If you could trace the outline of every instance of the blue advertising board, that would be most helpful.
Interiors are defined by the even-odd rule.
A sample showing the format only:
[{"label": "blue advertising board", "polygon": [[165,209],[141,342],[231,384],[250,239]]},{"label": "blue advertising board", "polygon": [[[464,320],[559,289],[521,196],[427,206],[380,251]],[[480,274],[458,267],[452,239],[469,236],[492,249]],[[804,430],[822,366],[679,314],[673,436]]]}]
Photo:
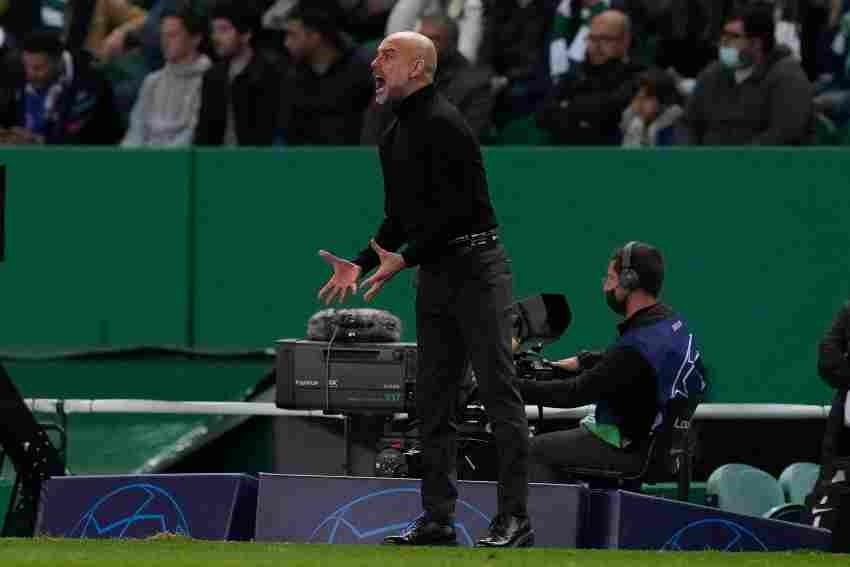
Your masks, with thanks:
[{"label": "blue advertising board", "polygon": [[[260,474],[256,539],[260,541],[312,542],[319,543],[380,543],[385,536],[397,533],[421,514],[420,481],[408,479]],[[581,520],[585,512],[587,488],[575,485],[530,484],[529,489],[529,511],[535,530],[536,547],[577,547]],[[460,545],[470,546],[486,533],[491,520],[496,512],[496,484],[491,482],[459,481],[455,521]]]},{"label": "blue advertising board", "polygon": [[829,550],[831,535],[829,531],[793,523],[727,512],[715,508],[619,490],[597,491],[590,492],[589,514],[582,532],[582,547],[617,549],[647,549],[685,551],[691,550],[750,551],[781,551],[802,549]]},{"label": "blue advertising board", "polygon": [[75,538],[146,538],[161,533],[169,533],[206,540],[248,540],[253,537],[257,497],[257,478],[235,474],[191,474],[185,475],[73,476],[52,478],[45,483],[40,500],[36,534],[43,536]]}]

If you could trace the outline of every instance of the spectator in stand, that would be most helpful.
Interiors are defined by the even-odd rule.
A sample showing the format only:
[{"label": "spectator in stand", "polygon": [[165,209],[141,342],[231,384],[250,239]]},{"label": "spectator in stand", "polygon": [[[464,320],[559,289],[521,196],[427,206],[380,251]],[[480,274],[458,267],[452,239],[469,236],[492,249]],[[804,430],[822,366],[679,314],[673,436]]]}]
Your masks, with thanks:
[{"label": "spectator in stand", "polygon": [[584,61],[587,47],[587,36],[590,30],[590,23],[593,17],[609,9],[611,4],[610,0],[561,0],[558,4],[551,32],[552,39],[549,48],[549,69],[551,78],[556,82],[569,72],[570,68]]},{"label": "spectator in stand", "polygon": [[553,18],[549,0],[487,0],[485,7],[485,30],[478,63],[491,68],[494,74],[492,85],[497,98],[494,117],[500,125],[513,119],[533,113],[545,95],[549,85],[548,72],[544,56],[547,31]]},{"label": "spectator in stand", "polygon": [[128,35],[142,28],[146,17],[146,11],[127,0],[68,0],[65,6],[64,23],[66,44],[71,51],[87,49],[102,61],[108,61],[125,50],[125,41]]},{"label": "spectator in stand", "polygon": [[[417,31],[432,40],[438,52],[438,65],[435,80],[435,87],[460,110],[474,134],[479,137],[486,132],[490,124],[493,101],[490,83],[490,73],[485,69],[472,64],[457,50],[459,29],[456,21],[445,15],[432,15],[421,18]],[[379,105],[373,101],[365,115],[362,143],[376,145],[381,135],[389,125],[394,115],[390,105]]]},{"label": "spectator in stand", "polygon": [[122,133],[119,124],[110,85],[97,69],[92,67],[91,56],[87,53],[72,53],[66,50],[57,32],[38,30],[25,37],[21,46],[25,82],[16,90],[14,111],[1,136],[5,143],[22,144],[67,144],[80,145],[117,143]]},{"label": "spectator in stand", "polygon": [[798,145],[811,143],[813,131],[813,89],[799,62],[794,59],[787,47],[776,45],[773,7],[757,4],[746,6],[732,15],[725,24],[720,38],[719,61],[712,64],[699,76],[686,110],[685,120],[688,142],[693,145]]},{"label": "spectator in stand", "polygon": [[[821,112],[841,127],[847,124],[850,114],[850,11],[844,6],[844,11],[840,16],[838,25],[831,46],[832,55],[829,65],[824,67],[827,73],[819,77],[815,85],[816,93],[814,103],[816,111]],[[850,3],[845,0],[846,5]]]},{"label": "spectator in stand", "polygon": [[679,121],[684,112],[679,100],[680,99],[675,80],[668,72],[658,68],[652,68],[640,76],[638,92],[624,112],[621,124],[623,147],[652,147],[677,145],[681,140]]},{"label": "spectator in stand", "polygon": [[3,37],[3,44],[10,47],[15,47],[20,39],[31,31],[42,27],[41,6],[39,1],[31,0],[8,0],[0,3],[0,27]]},{"label": "spectator in stand", "polygon": [[201,104],[194,142],[197,145],[251,146],[269,146],[275,141],[275,130],[280,103],[280,76],[274,65],[253,49],[252,40],[260,25],[260,14],[239,0],[225,0],[213,7],[210,15],[213,45],[220,61],[207,71],[202,81]]},{"label": "spectator in stand", "polygon": [[[300,3],[312,9],[319,9],[339,19],[341,28],[353,38],[356,43],[368,43],[368,53],[363,57],[372,57],[377,46],[375,40],[382,38],[386,27],[388,18],[396,0],[306,0]],[[268,30],[285,30],[289,12],[299,5],[299,0],[274,0],[264,14],[263,19],[263,27]]]},{"label": "spectator in stand", "polygon": [[420,20],[426,16],[446,15],[457,23],[458,33],[457,50],[471,63],[476,63],[483,37],[484,25],[484,9],[483,0],[398,0],[390,14],[386,30],[387,35],[401,31],[414,31]]},{"label": "spectator in stand", "polygon": [[17,114],[16,96],[20,91],[25,82],[23,65],[21,59],[21,54],[14,44],[13,38],[6,34],[0,34],[0,83],[0,125],[16,124]]},{"label": "spectator in stand", "polygon": [[178,11],[163,12],[161,25],[162,49],[166,62],[163,69],[150,74],[146,77],[130,118],[130,126],[121,145],[127,147],[156,146],[178,147],[191,145],[197,123],[201,96],[201,86],[204,73],[212,66],[208,56],[199,53],[199,48],[206,29],[206,22],[189,7]]},{"label": "spectator in stand", "polygon": [[[709,4],[713,3],[716,10],[719,6],[718,0],[689,0],[673,2],[645,2],[653,9],[640,12],[641,24],[633,29],[633,33],[640,33],[644,54],[654,51],[652,62],[663,69],[674,68],[679,75],[691,78],[695,77],[711,62],[716,58],[716,46],[713,41],[718,35],[712,30]],[[640,4],[642,0],[632,0],[628,3],[634,5]],[[640,11],[635,7],[636,17]],[[650,50],[650,43],[655,45]]]},{"label": "spectator in stand", "polygon": [[281,130],[287,145],[358,145],[363,125],[363,115],[374,94],[374,82],[368,62],[355,56],[355,46],[351,38],[340,29],[338,21],[328,13],[305,4],[290,12],[287,21],[286,46],[293,63],[284,79],[281,118]]},{"label": "spectator in stand", "polygon": [[594,17],[587,37],[588,45],[586,60],[572,73],[567,76],[553,88],[538,115],[538,126],[549,132],[552,143],[560,145],[617,145],[621,143],[620,121],[623,113],[638,90],[638,76],[644,70],[640,65],[630,62],[627,57],[631,41],[629,17],[622,12],[617,10],[608,10]]}]

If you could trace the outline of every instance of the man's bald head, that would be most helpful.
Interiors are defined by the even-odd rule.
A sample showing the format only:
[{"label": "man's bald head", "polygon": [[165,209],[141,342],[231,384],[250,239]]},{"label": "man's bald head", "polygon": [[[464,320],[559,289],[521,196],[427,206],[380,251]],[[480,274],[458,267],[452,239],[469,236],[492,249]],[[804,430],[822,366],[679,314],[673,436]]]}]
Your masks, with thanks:
[{"label": "man's bald head", "polygon": [[619,10],[612,9],[604,11],[596,16],[593,20],[597,21],[597,25],[613,33],[620,34],[624,34],[630,32],[630,20],[627,14]]},{"label": "man's bald head", "polygon": [[394,43],[410,61],[423,60],[424,70],[432,82],[436,73],[437,65],[437,52],[434,44],[429,38],[417,32],[409,31],[402,31],[390,35],[383,41]]},{"label": "man's bald head", "polygon": [[437,51],[432,41],[424,35],[410,31],[405,31],[392,34],[385,38],[378,47],[377,55],[371,65],[376,81],[376,100],[381,104],[389,99],[403,98],[425,86],[433,83],[437,68]]},{"label": "man's bald head", "polygon": [[618,10],[607,10],[594,17],[591,21],[591,28],[588,36],[587,59],[591,65],[602,65],[613,60],[624,60],[631,44],[631,25],[629,17],[623,12]]}]

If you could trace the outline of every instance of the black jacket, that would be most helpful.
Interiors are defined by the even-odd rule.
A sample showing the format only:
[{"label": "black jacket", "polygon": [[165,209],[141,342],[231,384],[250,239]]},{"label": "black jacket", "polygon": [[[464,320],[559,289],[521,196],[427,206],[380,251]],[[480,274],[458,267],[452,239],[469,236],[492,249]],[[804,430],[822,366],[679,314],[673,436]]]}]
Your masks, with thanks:
[{"label": "black jacket", "polygon": [[[577,377],[564,372],[564,379],[545,381],[522,380],[519,388],[526,403],[536,404],[552,407],[577,407],[605,400],[610,404],[611,412],[622,418],[621,430],[625,437],[637,442],[647,439],[658,410],[656,398],[656,375],[654,367],[635,349],[628,346],[608,349],[597,363],[589,369],[583,369]],[[674,315],[672,309],[664,304],[659,303],[636,312],[617,326],[621,335],[631,328],[651,325]]]},{"label": "black jacket", "polygon": [[347,47],[337,61],[323,75],[318,75],[309,65],[301,63],[290,67],[283,85],[281,120],[281,130],[288,145],[354,145],[359,143],[365,110],[374,94],[374,81],[368,62],[356,55],[353,47]]},{"label": "black jacket", "polygon": [[496,75],[502,75],[513,81],[523,81],[533,77],[545,67],[545,41],[552,15],[548,9],[546,0],[533,0],[523,7],[515,0],[485,0],[485,26],[479,60],[482,64],[490,66]]},{"label": "black jacket", "polygon": [[830,471],[835,457],[850,457],[850,430],[844,424],[844,406],[850,385],[850,362],[847,357],[850,352],[850,302],[847,302],[837,314],[831,326],[824,335],[818,347],[818,374],[832,388],[836,390],[830,414],[828,418],[822,448],[822,469],[821,478],[828,478],[832,476]]},{"label": "black jacket", "polygon": [[[474,134],[480,138],[490,125],[493,100],[490,83],[490,74],[486,69],[473,65],[463,55],[456,51],[441,53],[435,82],[437,90],[459,109]],[[380,136],[395,116],[390,106],[372,103],[365,114],[361,143],[373,145],[377,143]]]},{"label": "black jacket", "polygon": [[638,90],[638,76],[644,67],[634,63],[619,61],[611,61],[603,65],[595,66],[583,63],[576,72],[562,79],[550,92],[538,116],[538,126],[550,133],[552,143],[562,145],[619,145],[621,136],[619,126],[622,114]]},{"label": "black jacket", "polygon": [[0,24],[5,32],[13,37],[15,43],[19,44],[21,39],[32,30],[37,29],[43,26],[41,14],[41,2],[37,2],[33,1],[29,2],[9,2],[5,13],[0,18]]},{"label": "black jacket", "polygon": [[267,146],[272,144],[275,137],[278,113],[280,108],[280,97],[281,79],[276,67],[256,51],[253,57],[242,73],[236,76],[231,85],[229,77],[229,61],[221,61],[208,70],[203,79],[201,95],[201,105],[194,140],[194,145],[221,145],[224,141],[227,124],[227,114],[228,102],[232,100],[237,141],[240,146]]},{"label": "black jacket", "polygon": [[[457,236],[485,231],[496,226],[495,214],[490,199],[484,166],[478,142],[456,107],[430,85],[409,96],[398,105],[397,116],[382,138],[379,149],[384,178],[385,200],[385,217],[375,238],[382,247],[394,251],[408,243],[402,254],[408,266],[437,261],[450,239]],[[367,272],[378,264],[377,255],[367,247],[353,260]]]},{"label": "black jacket", "polygon": [[799,63],[792,56],[789,49],[779,45],[769,55],[764,65],[754,69],[752,75],[740,83],[735,82],[734,73],[717,61],[701,73],[688,103],[684,119],[690,145],[804,145],[812,142],[814,130],[813,88]]}]

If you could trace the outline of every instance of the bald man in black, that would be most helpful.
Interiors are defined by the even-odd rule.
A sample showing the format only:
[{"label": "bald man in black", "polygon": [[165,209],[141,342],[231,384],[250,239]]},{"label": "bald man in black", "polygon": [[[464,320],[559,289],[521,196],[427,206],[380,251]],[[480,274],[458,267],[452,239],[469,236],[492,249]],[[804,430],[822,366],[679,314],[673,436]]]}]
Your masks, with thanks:
[{"label": "bald man in black", "polygon": [[371,300],[396,273],[410,267],[419,266],[416,306],[418,355],[417,401],[424,465],[422,484],[423,515],[399,535],[386,538],[388,545],[455,545],[454,513],[456,498],[456,417],[459,384],[471,362],[496,443],[499,460],[498,483],[498,510],[487,535],[478,541],[478,546],[495,547],[531,546],[534,536],[527,514],[528,430],[523,401],[516,386],[511,347],[512,328],[508,309],[512,300],[512,273],[499,237],[478,141],[457,109],[433,88],[438,56],[429,38],[410,31],[388,36],[380,45],[372,67],[376,83],[376,103],[392,104],[395,116],[379,143],[385,190],[385,217],[369,247],[350,262],[320,250],[335,272],[318,294],[324,301],[343,300],[349,291],[356,292],[360,275],[378,268],[364,283],[366,300]]}]

